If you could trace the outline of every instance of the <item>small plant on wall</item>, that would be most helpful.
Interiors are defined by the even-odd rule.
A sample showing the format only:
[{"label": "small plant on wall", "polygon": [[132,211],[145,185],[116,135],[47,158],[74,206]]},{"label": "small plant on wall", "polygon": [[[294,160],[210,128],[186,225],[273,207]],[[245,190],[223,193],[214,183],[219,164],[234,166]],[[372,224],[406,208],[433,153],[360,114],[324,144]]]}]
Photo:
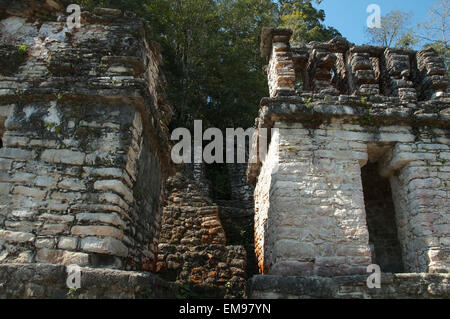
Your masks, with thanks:
[{"label": "small plant on wall", "polygon": [[28,51],[28,47],[27,44],[23,43],[24,44],[19,45],[17,48],[18,53],[21,55],[27,55]]}]

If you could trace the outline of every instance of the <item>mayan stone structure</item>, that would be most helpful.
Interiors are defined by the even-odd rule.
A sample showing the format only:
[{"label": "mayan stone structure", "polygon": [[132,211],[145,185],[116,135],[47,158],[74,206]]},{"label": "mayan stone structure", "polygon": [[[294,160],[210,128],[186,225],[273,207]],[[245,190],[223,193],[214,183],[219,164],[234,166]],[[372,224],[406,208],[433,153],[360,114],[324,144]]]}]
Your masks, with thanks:
[{"label": "mayan stone structure", "polygon": [[[255,127],[271,131],[270,136],[252,140],[252,150],[267,143],[268,154],[248,164],[222,164],[209,169],[221,169],[221,191],[227,189],[225,198],[214,197],[207,164],[173,165],[168,126],[174,113],[166,98],[161,51],[147,22],[130,13],[111,9],[81,10],[81,28],[68,28],[65,0],[0,0],[0,298],[68,298],[67,265],[81,266],[81,288],[70,293],[78,298],[450,298],[450,113],[449,80],[442,60],[434,50],[413,51],[354,45],[343,38],[291,47],[289,29],[263,29],[261,52],[266,59],[270,97],[263,98]],[[378,264],[383,272],[380,289],[371,289],[365,284],[369,264]]]},{"label": "mayan stone structure", "polygon": [[246,296],[246,283],[247,279],[246,268],[247,253],[243,245],[229,245],[219,214],[219,206],[210,199],[209,185],[204,172],[204,164],[191,164],[179,167],[177,174],[169,178],[167,182],[168,197],[164,209],[158,255],[157,274],[168,281],[180,284],[182,288],[179,294],[186,297],[229,298],[242,298]]},{"label": "mayan stone structure", "polygon": [[448,273],[450,269],[450,101],[447,92],[450,84],[443,61],[432,48],[420,52],[367,46],[355,46],[342,38],[336,38],[326,43],[313,43],[296,47],[290,45],[291,30],[282,29],[264,29],[262,37],[262,55],[269,60],[267,71],[271,96],[262,100],[256,127],[271,129],[272,133],[267,157],[249,166],[249,180],[255,184],[255,242],[259,268],[262,274],[300,276],[334,276],[364,274],[369,264],[379,264],[383,272],[434,273]]},{"label": "mayan stone structure", "polygon": [[110,9],[97,9],[93,12],[82,12],[81,19],[82,28],[69,29],[66,24],[65,7],[61,1],[15,1],[1,8],[0,36],[0,135],[2,142],[0,153],[0,263],[28,263],[77,264],[81,266],[99,266],[119,269],[152,271],[155,265],[164,197],[165,181],[171,168],[167,125],[173,113],[164,93],[165,81],[160,68],[162,61],[158,44],[152,41],[152,31],[145,21],[127,13]]}]

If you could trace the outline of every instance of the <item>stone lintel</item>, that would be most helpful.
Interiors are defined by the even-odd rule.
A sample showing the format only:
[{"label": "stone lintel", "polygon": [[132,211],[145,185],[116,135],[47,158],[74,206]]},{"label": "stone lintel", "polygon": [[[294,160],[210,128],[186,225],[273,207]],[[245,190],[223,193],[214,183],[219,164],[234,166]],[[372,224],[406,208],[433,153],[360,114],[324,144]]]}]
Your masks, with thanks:
[{"label": "stone lintel", "polygon": [[317,126],[332,119],[337,119],[367,126],[407,125],[420,126],[428,126],[444,128],[450,128],[450,110],[448,106],[449,99],[441,101],[429,101],[416,104],[404,105],[401,107],[395,107],[388,102],[366,104],[358,101],[355,103],[328,103],[323,100],[311,102],[304,98],[300,97],[280,97],[276,98],[265,98],[261,100],[260,112],[258,120],[259,126],[269,128],[273,127],[274,122],[301,122],[307,125]]},{"label": "stone lintel", "polygon": [[[448,108],[448,98],[440,100],[421,102],[400,107],[394,105],[396,99],[381,96],[375,97],[379,103],[366,102],[362,103],[360,97],[345,96],[346,103],[326,104],[325,100],[311,101],[304,97],[289,96],[291,97],[262,98],[259,116],[256,121],[257,127],[270,129],[274,127],[275,122],[301,123],[307,128],[318,128],[321,124],[337,121],[344,123],[359,125],[366,127],[370,131],[383,126],[391,126],[428,127],[433,128],[450,129],[450,108]],[[247,173],[249,184],[256,184],[261,165],[260,160],[249,162]],[[407,163],[395,157],[390,165],[385,165],[382,171],[382,176],[389,176],[393,170],[399,169]],[[251,148],[258,148],[258,142],[254,139]],[[270,135],[268,139],[270,144]]]}]

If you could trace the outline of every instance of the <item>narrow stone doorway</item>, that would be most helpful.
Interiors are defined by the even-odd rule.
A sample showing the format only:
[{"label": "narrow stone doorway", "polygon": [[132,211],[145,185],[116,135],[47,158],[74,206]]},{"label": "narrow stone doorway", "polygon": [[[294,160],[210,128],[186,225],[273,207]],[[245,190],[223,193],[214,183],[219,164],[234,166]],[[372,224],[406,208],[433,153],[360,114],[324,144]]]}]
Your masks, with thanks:
[{"label": "narrow stone doorway", "polygon": [[404,271],[402,259],[401,247],[398,238],[394,203],[392,197],[392,192],[390,182],[388,178],[383,178],[378,172],[378,166],[376,162],[369,163],[362,169],[361,174],[363,186],[367,222],[369,234],[369,240],[372,251],[372,261],[381,267],[382,272],[396,273],[400,273]]}]

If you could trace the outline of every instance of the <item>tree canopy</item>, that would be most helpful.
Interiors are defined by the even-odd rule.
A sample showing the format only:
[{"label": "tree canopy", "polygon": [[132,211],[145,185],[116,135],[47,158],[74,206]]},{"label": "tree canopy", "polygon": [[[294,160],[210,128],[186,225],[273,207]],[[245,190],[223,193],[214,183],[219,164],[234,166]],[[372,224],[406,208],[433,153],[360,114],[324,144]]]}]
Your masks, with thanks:
[{"label": "tree canopy", "polygon": [[427,22],[418,25],[420,31],[418,35],[419,39],[425,42],[424,46],[434,48],[440,55],[444,57],[448,72],[450,73],[450,48],[448,42],[450,27],[450,0],[436,0],[433,4],[428,13]]},{"label": "tree canopy", "polygon": [[425,21],[416,25],[415,28],[409,28],[408,18],[409,14],[398,10],[390,12],[381,18],[381,28],[367,29],[366,32],[370,43],[388,47],[396,47],[408,49],[416,49],[432,47],[444,58],[448,70],[450,73],[450,49],[448,44],[448,40],[450,28],[450,0],[436,0],[431,5]]},{"label": "tree canopy", "polygon": [[[341,35],[334,27],[325,27],[323,23],[325,19],[325,14],[324,10],[318,10],[312,5],[311,1],[305,0],[280,0],[280,13],[281,25],[282,27],[292,29],[293,33],[292,40],[296,42],[300,42],[307,43],[313,41],[326,41]],[[314,0],[315,3],[320,4],[323,0]]]},{"label": "tree canopy", "polygon": [[381,28],[367,28],[366,31],[367,34],[371,43],[378,45],[387,47],[391,47],[397,44],[405,45],[405,42],[409,44],[409,39],[405,38],[407,22],[408,20],[408,14],[404,12],[399,10],[395,10],[388,13],[381,18]]},{"label": "tree canopy", "polygon": [[148,20],[153,29],[156,40],[161,44],[164,61],[164,71],[168,80],[168,96],[176,112],[171,126],[191,127],[194,118],[203,120],[204,126],[212,126],[220,128],[253,126],[261,97],[268,96],[268,86],[262,69],[266,62],[260,56],[260,35],[263,27],[288,27],[294,30],[293,40],[303,42],[327,40],[340,33],[332,28],[326,28],[322,23],[325,17],[324,10],[318,10],[307,0],[108,0],[77,0],[80,5],[90,7],[108,7],[131,11]]}]

